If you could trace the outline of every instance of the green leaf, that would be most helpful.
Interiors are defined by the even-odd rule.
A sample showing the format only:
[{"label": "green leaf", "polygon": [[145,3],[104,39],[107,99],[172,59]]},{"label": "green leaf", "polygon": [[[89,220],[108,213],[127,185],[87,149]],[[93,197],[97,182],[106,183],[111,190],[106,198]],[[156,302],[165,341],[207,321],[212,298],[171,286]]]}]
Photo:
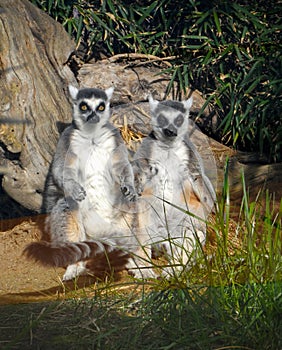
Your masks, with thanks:
[{"label": "green leaf", "polygon": [[213,15],[217,31],[220,35],[222,34],[222,30],[220,25],[220,21],[219,20],[218,15],[215,9],[213,9]]}]

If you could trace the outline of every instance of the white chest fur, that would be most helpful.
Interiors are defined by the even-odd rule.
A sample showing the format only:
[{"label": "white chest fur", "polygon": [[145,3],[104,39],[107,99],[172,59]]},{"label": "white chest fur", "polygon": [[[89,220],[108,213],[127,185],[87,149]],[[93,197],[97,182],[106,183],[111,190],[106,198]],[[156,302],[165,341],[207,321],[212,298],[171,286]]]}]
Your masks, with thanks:
[{"label": "white chest fur", "polygon": [[156,175],[154,178],[154,184],[155,190],[157,195],[165,199],[170,202],[177,203],[177,197],[182,189],[181,187],[183,183],[184,178],[184,168],[187,161],[188,154],[185,146],[182,142],[172,147],[163,147],[162,143],[156,143],[156,146],[153,150],[151,158],[151,165],[156,168]]},{"label": "white chest fur", "polygon": [[103,211],[107,212],[111,207],[110,198],[114,184],[110,180],[112,170],[111,167],[111,160],[116,146],[114,136],[109,132],[105,132],[99,139],[87,139],[78,134],[73,139],[72,149],[78,156],[79,168],[79,172],[78,176],[80,184],[83,186],[86,192],[86,199],[88,200],[82,202],[81,205],[89,207],[89,210]]}]

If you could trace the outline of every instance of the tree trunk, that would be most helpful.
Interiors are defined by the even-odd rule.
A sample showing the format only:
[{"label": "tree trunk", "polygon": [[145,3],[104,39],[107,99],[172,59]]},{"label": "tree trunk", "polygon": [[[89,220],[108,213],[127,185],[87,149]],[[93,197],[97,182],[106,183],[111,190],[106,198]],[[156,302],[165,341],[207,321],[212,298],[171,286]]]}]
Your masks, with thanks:
[{"label": "tree trunk", "polygon": [[[5,191],[14,199],[28,209],[39,211],[41,206],[44,183],[48,169],[58,138],[58,132],[56,124],[58,121],[67,122],[71,121],[71,109],[66,90],[68,83],[77,84],[74,76],[66,63],[74,49],[74,45],[60,24],[41,11],[27,0],[0,0],[0,144],[1,170],[3,174],[2,185]],[[10,208],[2,208],[8,211]]]}]

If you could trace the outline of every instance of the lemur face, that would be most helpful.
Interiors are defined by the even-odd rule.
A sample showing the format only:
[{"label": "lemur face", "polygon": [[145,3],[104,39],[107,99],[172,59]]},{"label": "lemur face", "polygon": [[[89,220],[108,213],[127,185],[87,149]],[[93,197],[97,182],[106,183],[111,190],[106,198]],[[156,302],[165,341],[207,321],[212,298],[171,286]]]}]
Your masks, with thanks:
[{"label": "lemur face", "polygon": [[95,126],[96,123],[105,124],[108,120],[110,116],[110,99],[113,92],[113,88],[110,88],[104,91],[99,89],[92,88],[88,88],[79,90],[71,85],[69,88],[70,94],[73,100],[73,118],[75,125],[78,129],[82,129],[86,130]]},{"label": "lemur face", "polygon": [[182,138],[185,133],[187,133],[189,113],[190,108],[192,104],[192,97],[188,100],[183,102],[173,101],[165,101],[159,102],[150,98],[150,106],[152,114],[152,125],[154,133],[156,138],[164,142],[172,142],[177,139]]}]

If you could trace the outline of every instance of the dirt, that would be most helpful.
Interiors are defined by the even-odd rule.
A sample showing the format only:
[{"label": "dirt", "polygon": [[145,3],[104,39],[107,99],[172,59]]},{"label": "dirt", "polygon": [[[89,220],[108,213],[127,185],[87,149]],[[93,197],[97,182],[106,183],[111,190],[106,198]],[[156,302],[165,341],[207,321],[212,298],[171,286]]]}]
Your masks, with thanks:
[{"label": "dirt", "polygon": [[80,278],[79,281],[71,281],[63,284],[61,280],[64,272],[64,268],[47,268],[26,259],[22,253],[25,246],[29,243],[36,240],[40,237],[45,217],[43,216],[32,217],[0,221],[0,269],[1,273],[0,278],[0,305],[6,304],[30,302],[64,298],[73,292],[95,284],[95,279],[90,276],[84,278]]},{"label": "dirt", "polygon": [[[62,282],[62,278],[65,271],[65,268],[48,268],[29,260],[23,255],[23,251],[27,244],[39,240],[42,235],[45,218],[44,214],[39,216],[26,217],[7,220],[0,220],[0,305],[56,300],[62,300],[68,298],[90,297],[97,293],[102,293],[105,286],[109,280],[112,292],[116,289],[123,293],[135,293],[139,288],[144,289],[144,285],[133,282],[132,277],[125,271],[120,271],[116,268],[116,273],[114,274],[107,269],[108,261],[104,256],[99,256],[95,263],[95,267],[91,266],[94,275],[81,276],[76,280]],[[115,257],[109,257],[114,261]]]}]

